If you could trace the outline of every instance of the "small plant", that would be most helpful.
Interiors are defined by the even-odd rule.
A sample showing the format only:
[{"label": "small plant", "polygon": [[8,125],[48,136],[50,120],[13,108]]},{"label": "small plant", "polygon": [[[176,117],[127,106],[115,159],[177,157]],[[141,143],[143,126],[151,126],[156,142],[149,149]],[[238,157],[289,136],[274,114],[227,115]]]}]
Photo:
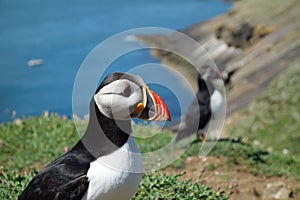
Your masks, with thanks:
[{"label": "small plant", "polygon": [[5,168],[12,170],[16,169],[29,170],[33,168],[39,168],[45,165],[55,158],[64,153],[64,147],[67,146],[72,147],[79,138],[74,125],[73,121],[67,119],[54,114],[46,114],[47,112],[41,116],[37,117],[27,117],[23,119],[16,119],[12,122],[0,124],[0,163],[5,163]]},{"label": "small plant", "polygon": [[4,169],[0,171],[0,199],[11,200],[15,200],[23,190],[31,179],[37,174],[37,171],[35,171],[22,175],[19,173],[15,171],[9,171],[6,169]]},{"label": "small plant", "polygon": [[[154,199],[152,200],[161,199],[169,199],[178,200],[182,199],[197,200],[205,199],[212,200],[225,200],[229,199],[229,193],[227,196],[224,191],[220,190],[216,192],[212,191],[211,187],[197,183],[193,183],[191,180],[179,181],[179,177],[183,175],[183,173],[171,176],[167,176],[166,174],[150,173],[146,173],[143,177],[138,191],[133,198],[135,200]],[[11,200],[16,199],[21,193],[31,179],[37,174],[36,170],[32,172],[22,175],[15,171],[9,171],[6,169],[1,171],[0,178],[0,199]]]},{"label": "small plant", "polygon": [[165,174],[151,173],[153,174],[146,174],[144,175],[138,191],[133,199],[134,200],[161,200],[166,199],[179,200],[183,199],[196,200],[225,200],[229,199],[229,194],[225,194],[224,190],[221,190],[214,192],[211,187],[197,183],[197,182],[193,183],[190,179],[182,181],[179,181],[179,178],[185,173],[181,173],[173,176],[168,176]]},{"label": "small plant", "polygon": [[299,187],[295,188],[295,191],[293,191],[297,194],[300,193],[300,188]]},{"label": "small plant", "polygon": [[244,143],[239,140],[230,140],[226,141],[217,143],[211,153],[213,155],[219,156],[221,155],[226,158],[228,163],[238,165],[238,164],[248,167],[249,171],[256,175],[277,176],[286,176],[293,177],[300,180],[300,167],[299,169],[300,162],[299,158],[291,156],[287,156],[276,152],[271,153],[259,147],[254,147],[248,143]]}]

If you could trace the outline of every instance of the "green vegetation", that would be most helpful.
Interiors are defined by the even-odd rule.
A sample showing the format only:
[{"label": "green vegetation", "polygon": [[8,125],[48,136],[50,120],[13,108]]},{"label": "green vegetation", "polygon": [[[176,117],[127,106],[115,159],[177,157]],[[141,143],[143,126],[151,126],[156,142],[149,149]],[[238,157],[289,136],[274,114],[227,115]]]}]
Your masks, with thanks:
[{"label": "green vegetation", "polygon": [[[137,143],[141,152],[141,153],[145,153],[154,151],[159,149],[169,144],[172,139],[173,139],[174,135],[173,136],[170,132],[164,131],[160,132],[159,128],[154,127],[148,128],[150,127],[144,127],[141,125],[137,125],[133,127],[133,133],[135,134]],[[154,134],[157,133],[159,134]]]},{"label": "green vegetation", "polygon": [[6,169],[2,170],[4,171],[0,171],[0,199],[7,200],[12,200],[17,198],[18,196],[26,186],[29,181],[37,174],[37,171],[33,171],[22,175],[19,173],[15,171],[10,171]]},{"label": "green vegetation", "polygon": [[274,151],[279,154],[286,154],[299,160],[300,158],[300,145],[299,147],[300,137],[299,133],[300,127],[300,86],[299,82],[300,72],[300,61],[291,66],[283,75],[274,80],[265,93],[256,101],[249,106],[238,116],[239,120],[236,120],[234,124],[230,128],[231,136],[236,137],[242,137],[250,142],[255,143],[257,146]]},{"label": "green vegetation", "polygon": [[[239,114],[238,119],[229,129],[232,137],[238,139],[223,139],[216,144],[210,154],[224,157],[228,166],[241,165],[251,173],[267,176],[286,176],[300,179],[300,149],[299,145],[300,115],[300,86],[297,82],[300,72],[300,62],[297,62],[271,84],[265,94]],[[29,117],[21,120],[17,119],[9,123],[0,124],[0,163],[4,166],[0,166],[0,199],[15,199],[34,175],[46,164],[63,153],[65,146],[72,147],[79,138],[74,125],[72,121],[54,114],[49,115],[46,113],[39,117]],[[163,199],[167,197],[173,199],[228,199],[228,195],[221,190],[215,192],[209,187],[190,180],[181,181],[177,180],[182,174],[169,176],[155,172],[144,174],[139,190],[134,199]],[[138,144],[143,152],[147,152],[158,149],[168,144],[174,136],[166,131],[157,135],[159,129],[151,127],[134,126],[134,131],[141,136],[153,136],[146,139],[137,139]],[[201,142],[194,142],[187,150],[183,156],[170,166],[177,168],[184,168],[184,159],[190,156],[198,155],[201,146]],[[209,166],[206,170],[215,170],[218,164]]]},{"label": "green vegetation", "polygon": [[164,174],[152,173],[154,174],[146,174],[144,175],[138,191],[133,199],[135,200],[156,199],[170,199],[179,200],[183,199],[198,200],[216,200],[214,199],[223,200],[229,199],[230,194],[226,195],[224,191],[220,190],[214,193],[211,188],[205,185],[201,185],[198,183],[192,183],[192,180],[179,181],[179,177],[183,175],[183,173],[178,174],[173,176],[168,176]]},{"label": "green vegetation", "polygon": [[[52,160],[64,153],[64,146],[72,147],[79,138],[76,132],[75,127],[72,121],[58,116],[54,114],[49,115],[47,113],[38,117],[29,117],[21,120],[16,118],[13,122],[0,124],[0,147],[1,151],[0,158],[0,163],[4,166],[0,166],[0,199],[15,199],[25,187],[34,175],[44,166]],[[197,183],[193,183],[191,180],[181,181],[177,180],[182,174],[172,176],[162,175],[155,173],[149,173],[144,175],[139,190],[134,199],[150,199],[170,197],[173,199],[182,199],[186,197],[189,199],[202,199],[221,200],[230,198],[221,190],[214,192],[210,187]],[[149,139],[143,140],[139,140],[139,145],[143,148],[145,152],[162,147],[167,142],[169,142],[173,135],[167,134],[159,134]],[[147,128],[143,129],[142,126],[135,126],[134,129],[144,135],[152,134],[158,129],[152,128]],[[152,144],[151,140],[158,141]]]},{"label": "green vegetation", "polygon": [[230,16],[234,19],[226,19],[229,20],[234,20],[243,21],[246,19],[257,24],[275,24],[283,26],[292,22],[298,23],[297,17],[299,12],[300,4],[298,0],[288,0],[284,1],[280,0],[265,1],[255,0],[245,0],[241,1],[237,1],[234,5],[231,13],[234,13]]},{"label": "green vegetation", "polygon": [[212,151],[211,154],[218,156],[220,155],[224,156],[227,160],[227,165],[242,165],[246,167],[251,173],[256,174],[268,176],[286,176],[295,178],[300,179],[300,170],[299,166],[300,162],[299,158],[294,157],[275,152],[271,153],[261,148],[253,146],[248,143],[244,143],[238,140],[231,140],[224,142],[219,142]]},{"label": "green vegetation", "polygon": [[[164,174],[153,173],[151,174],[144,174],[143,178],[138,191],[133,198],[134,200],[155,199],[170,199],[179,200],[184,199],[199,200],[203,199],[204,200],[208,199],[211,200],[225,200],[229,199],[229,194],[226,195],[224,191],[220,189],[220,190],[216,192],[212,191],[212,188],[198,183],[193,183],[191,180],[179,181],[179,177],[183,175],[183,173],[178,174],[173,176],[168,176]],[[5,170],[0,173],[1,180],[0,185],[0,199],[7,199],[5,200],[15,199],[21,193],[26,184],[39,172],[35,171],[22,175],[14,171],[10,172]]]},{"label": "green vegetation", "polygon": [[[225,140],[218,142],[210,153],[210,155],[222,156],[226,158],[228,165],[244,165],[251,173],[268,176],[286,176],[300,179],[300,148],[299,144],[300,140],[299,132],[300,128],[300,84],[297,83],[300,76],[300,61],[295,63],[284,73],[279,77],[273,81],[269,87],[261,97],[238,114],[238,118],[229,129],[232,138],[238,138]],[[172,137],[166,132],[155,137],[151,137],[145,145],[147,152],[157,149],[160,145],[156,145],[156,143],[166,144],[169,143]],[[198,153],[202,143],[196,142],[190,146],[183,156],[175,162],[170,165],[175,168],[184,168],[184,161],[187,157],[200,154]]]},{"label": "green vegetation", "polygon": [[14,122],[1,124],[0,135],[0,147],[1,151],[0,158],[0,163],[5,163],[5,168],[12,170],[16,169],[23,170],[28,170],[34,167],[44,166],[46,164],[54,158],[64,154],[64,146],[72,147],[79,138],[79,137],[76,133],[75,127],[73,122],[64,118],[58,116],[54,114],[48,115],[46,111],[41,117],[29,117],[23,120],[15,119]]},{"label": "green vegetation", "polygon": [[[300,157],[285,155],[280,152],[273,152],[271,153],[264,149],[256,146],[254,146],[250,143],[245,143],[238,139],[224,139],[226,140],[221,140],[216,144],[212,150],[209,155],[221,156],[224,157],[228,166],[236,165],[240,165],[244,166],[246,170],[256,175],[273,176],[286,176],[295,178],[300,179],[300,168],[297,166],[300,166]],[[201,143],[197,142],[190,146],[183,156],[169,166],[176,168],[184,168],[184,160],[188,157],[198,155],[201,147]],[[219,166],[209,166],[206,170],[214,170]]]}]

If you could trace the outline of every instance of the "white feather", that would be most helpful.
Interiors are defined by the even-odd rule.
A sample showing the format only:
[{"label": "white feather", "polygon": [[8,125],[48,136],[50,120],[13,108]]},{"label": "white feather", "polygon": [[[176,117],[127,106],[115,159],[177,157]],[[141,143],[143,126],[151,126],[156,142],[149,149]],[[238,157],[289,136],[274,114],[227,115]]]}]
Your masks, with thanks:
[{"label": "white feather", "polygon": [[215,115],[219,112],[222,107],[224,102],[223,101],[222,95],[218,90],[214,90],[214,91],[211,97],[211,102],[210,107],[211,105],[211,111],[213,115]]},{"label": "white feather", "polygon": [[124,200],[131,199],[137,190],[141,179],[142,173],[142,158],[133,136],[131,135],[126,143],[119,149],[108,155],[98,158],[96,161],[92,162],[88,171],[87,175],[89,179],[89,185],[88,190],[82,199],[83,200]]},{"label": "white feather", "polygon": [[[143,101],[142,92],[140,87],[134,83],[130,81],[125,79],[120,79],[122,80],[117,80],[103,87],[98,93],[94,95],[94,99],[100,111],[107,117],[117,119],[130,119],[130,115],[134,110],[136,104]],[[129,94],[125,94],[128,88]]]}]

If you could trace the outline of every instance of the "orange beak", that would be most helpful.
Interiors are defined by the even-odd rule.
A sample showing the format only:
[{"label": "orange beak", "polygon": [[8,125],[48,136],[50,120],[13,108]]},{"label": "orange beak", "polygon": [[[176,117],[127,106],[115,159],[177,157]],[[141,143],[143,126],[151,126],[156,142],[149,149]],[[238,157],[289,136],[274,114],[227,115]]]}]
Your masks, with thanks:
[{"label": "orange beak", "polygon": [[170,113],[166,105],[162,99],[156,93],[151,90],[145,85],[143,88],[143,110],[139,113],[138,118],[143,120],[152,121],[169,121],[171,120]]},{"label": "orange beak", "polygon": [[169,111],[166,105],[162,99],[161,98],[161,97],[156,94],[156,93],[149,89],[149,92],[153,100],[154,105],[156,112],[156,113],[151,120],[156,121],[170,121],[171,119]]}]

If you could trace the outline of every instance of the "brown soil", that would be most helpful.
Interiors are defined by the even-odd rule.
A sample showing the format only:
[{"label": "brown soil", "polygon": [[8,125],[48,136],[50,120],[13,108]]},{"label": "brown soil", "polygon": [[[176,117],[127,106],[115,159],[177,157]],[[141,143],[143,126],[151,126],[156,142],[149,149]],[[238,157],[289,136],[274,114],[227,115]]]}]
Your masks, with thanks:
[{"label": "brown soil", "polygon": [[[193,156],[186,159],[185,164],[185,170],[186,174],[181,177],[182,180],[187,179],[191,179],[194,181],[198,181],[202,184],[210,185],[214,190],[218,190],[220,188],[224,189],[227,192],[231,191],[232,193],[230,199],[235,200],[258,200],[262,199],[263,194],[266,189],[267,184],[272,183],[283,182],[287,187],[293,191],[291,199],[300,199],[300,193],[296,191],[300,189],[300,182],[292,178],[282,177],[272,177],[256,176],[247,171],[243,166],[237,165],[233,166],[229,166],[224,164],[226,162],[223,158],[214,156],[210,156],[201,158],[197,156]],[[179,172],[183,170],[176,170],[172,168],[167,168],[162,171],[169,175]],[[200,179],[196,179],[200,176]]]}]

